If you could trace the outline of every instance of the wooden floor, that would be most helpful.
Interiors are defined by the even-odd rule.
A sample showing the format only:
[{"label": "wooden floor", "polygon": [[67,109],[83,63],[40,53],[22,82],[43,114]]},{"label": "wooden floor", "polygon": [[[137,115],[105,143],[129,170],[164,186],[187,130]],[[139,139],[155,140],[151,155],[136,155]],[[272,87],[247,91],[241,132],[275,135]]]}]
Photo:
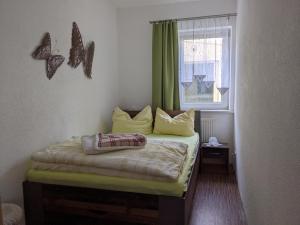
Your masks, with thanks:
[{"label": "wooden floor", "polygon": [[206,170],[202,171],[198,180],[198,184],[197,191],[195,195],[194,202],[193,211],[191,216],[190,225],[247,225],[246,220],[239,193],[235,177],[233,173],[227,174],[214,169],[210,170]]}]

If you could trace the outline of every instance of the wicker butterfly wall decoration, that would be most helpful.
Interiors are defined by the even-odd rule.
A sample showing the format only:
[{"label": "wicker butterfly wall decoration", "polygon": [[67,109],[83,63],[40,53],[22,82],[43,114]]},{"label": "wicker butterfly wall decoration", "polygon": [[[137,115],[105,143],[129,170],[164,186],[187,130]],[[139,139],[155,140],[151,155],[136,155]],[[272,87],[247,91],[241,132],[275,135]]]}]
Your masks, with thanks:
[{"label": "wicker butterfly wall decoration", "polygon": [[95,44],[93,41],[88,43],[85,50],[82,39],[81,34],[77,25],[74,21],[73,23],[72,34],[72,46],[70,50],[69,60],[68,64],[73,68],[77,68],[80,63],[84,64],[83,65],[84,72],[87,78],[91,79],[92,77],[92,66],[94,54]]},{"label": "wicker butterfly wall decoration", "polygon": [[61,55],[52,55],[51,52],[51,40],[50,33],[47,32],[44,36],[41,42],[41,45],[37,47],[35,51],[32,53],[32,57],[35,59],[42,60],[46,60],[46,70],[48,79],[50,80],[54,75],[59,66],[63,63],[65,58]]}]

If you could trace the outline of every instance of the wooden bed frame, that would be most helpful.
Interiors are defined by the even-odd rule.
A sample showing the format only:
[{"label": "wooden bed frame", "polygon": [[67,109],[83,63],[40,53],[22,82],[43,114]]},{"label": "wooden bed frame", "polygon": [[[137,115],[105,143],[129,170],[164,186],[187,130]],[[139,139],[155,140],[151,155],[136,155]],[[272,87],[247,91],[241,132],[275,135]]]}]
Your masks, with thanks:
[{"label": "wooden bed frame", "polygon": [[[196,159],[189,178],[187,191],[180,197],[146,194],[107,190],[48,184],[26,181],[23,182],[24,203],[26,220],[26,225],[52,225],[56,224],[89,225],[94,225],[98,224],[105,225],[127,225],[131,224],[138,225],[142,224],[147,225],[188,225],[192,207],[193,199],[197,184],[197,178],[199,170],[200,154],[200,147],[198,147]],[[201,137],[200,122],[200,111],[196,111],[195,120],[195,130]],[[168,115],[175,116],[183,112],[181,111],[169,111]],[[136,115],[139,111],[129,111],[128,113],[132,116]]]}]

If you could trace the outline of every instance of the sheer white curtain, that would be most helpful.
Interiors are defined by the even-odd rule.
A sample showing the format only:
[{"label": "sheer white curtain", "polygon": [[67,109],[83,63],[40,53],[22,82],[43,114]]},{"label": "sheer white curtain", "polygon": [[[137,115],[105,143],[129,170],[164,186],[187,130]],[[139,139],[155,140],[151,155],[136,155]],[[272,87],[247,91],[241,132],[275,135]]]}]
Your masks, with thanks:
[{"label": "sheer white curtain", "polygon": [[230,76],[231,70],[230,66],[231,36],[231,25],[234,18],[230,17],[222,17],[218,18],[213,18],[194,20],[178,21],[179,37],[180,61],[179,65],[180,69],[180,83],[186,88],[190,86],[195,78],[200,82],[203,82],[207,88],[211,87],[213,85],[219,91],[221,95],[225,94],[228,90],[230,86]]}]

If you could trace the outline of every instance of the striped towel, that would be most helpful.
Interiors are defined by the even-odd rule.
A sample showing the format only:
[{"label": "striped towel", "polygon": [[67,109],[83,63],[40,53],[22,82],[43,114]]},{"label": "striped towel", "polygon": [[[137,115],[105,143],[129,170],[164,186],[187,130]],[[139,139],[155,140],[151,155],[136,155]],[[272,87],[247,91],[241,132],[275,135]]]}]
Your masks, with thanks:
[{"label": "striped towel", "polygon": [[82,144],[83,149],[86,154],[99,154],[107,152],[125,149],[138,149],[142,148],[146,145],[147,141],[145,136],[140,134],[106,134],[100,133],[95,135],[89,136],[84,136],[81,138]]}]

